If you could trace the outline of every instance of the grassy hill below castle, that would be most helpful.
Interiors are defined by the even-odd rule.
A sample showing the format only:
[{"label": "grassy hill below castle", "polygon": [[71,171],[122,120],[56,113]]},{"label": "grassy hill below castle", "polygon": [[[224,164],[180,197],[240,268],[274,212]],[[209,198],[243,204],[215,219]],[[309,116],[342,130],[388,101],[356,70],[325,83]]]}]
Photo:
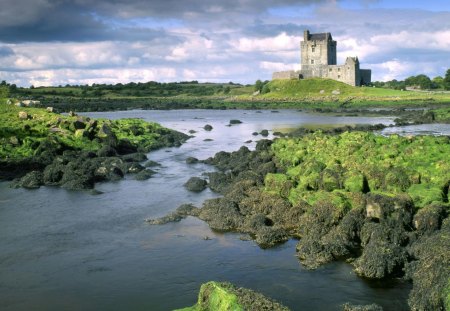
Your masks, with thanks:
[{"label": "grassy hill below castle", "polygon": [[[341,82],[329,79],[311,78],[313,79],[295,80],[274,80],[269,82],[264,88],[263,94],[251,97],[254,99],[283,101],[288,102],[293,102],[297,101],[315,103],[315,102],[330,103],[334,103],[359,106],[382,105],[390,105],[393,103],[399,103],[414,102],[422,104],[427,103],[450,103],[450,92],[429,92],[405,91],[381,88],[367,87],[354,87]],[[249,96],[241,96],[242,99],[249,99]]]}]

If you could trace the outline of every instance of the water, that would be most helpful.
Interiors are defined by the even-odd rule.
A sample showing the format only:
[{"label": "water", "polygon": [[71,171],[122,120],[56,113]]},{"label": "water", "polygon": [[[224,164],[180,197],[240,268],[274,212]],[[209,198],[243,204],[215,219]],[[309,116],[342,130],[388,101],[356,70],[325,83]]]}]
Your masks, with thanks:
[{"label": "water", "polygon": [[[339,310],[344,301],[362,304],[376,302],[388,310],[407,310],[406,301],[410,285],[402,283],[382,286],[357,277],[347,263],[331,263],[314,271],[303,270],[295,256],[295,239],[269,250],[262,250],[251,241],[240,241],[240,234],[212,232],[203,221],[190,217],[180,222],[159,226],[149,226],[143,219],[163,216],[183,203],[193,203],[199,207],[204,200],[218,196],[207,189],[199,194],[186,191],[182,186],[191,176],[200,176],[213,168],[203,164],[186,165],[185,160],[188,156],[204,159],[222,150],[235,151],[248,140],[254,140],[246,145],[251,149],[261,136],[253,136],[252,132],[264,129],[287,131],[293,127],[320,124],[392,123],[393,118],[336,117],[308,114],[292,110],[284,110],[277,113],[236,110],[229,111],[188,110],[184,111],[136,111],[89,113],[88,116],[112,118],[140,117],[186,133],[191,129],[197,131],[196,136],[179,148],[167,148],[150,153],[149,158],[162,164],[156,175],[147,181],[136,181],[130,176],[120,182],[97,184],[96,188],[105,193],[93,196],[88,192],[71,192],[60,188],[42,187],[36,190],[10,189],[7,182],[0,183],[0,310],[169,310],[195,304],[200,284],[210,280],[226,281],[256,290],[278,300],[295,310]],[[230,119],[239,119],[244,123],[230,127],[226,126]],[[208,133],[201,128],[210,123],[214,129]]]}]

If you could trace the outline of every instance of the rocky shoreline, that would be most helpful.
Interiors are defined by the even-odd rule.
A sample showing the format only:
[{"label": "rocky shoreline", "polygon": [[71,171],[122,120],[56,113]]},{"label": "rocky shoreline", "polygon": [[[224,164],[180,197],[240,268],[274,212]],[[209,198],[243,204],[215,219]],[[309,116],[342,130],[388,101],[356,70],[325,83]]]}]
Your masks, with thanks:
[{"label": "rocky shoreline", "polygon": [[[335,260],[345,260],[354,266],[355,272],[362,277],[384,281],[399,279],[413,282],[413,287],[407,304],[414,310],[442,310],[450,308],[450,225],[448,195],[450,180],[450,170],[448,166],[449,137],[379,138],[373,134],[357,132],[337,135],[306,133],[299,131],[300,138],[258,141],[255,152],[243,146],[236,152],[219,152],[213,157],[203,161],[216,167],[219,171],[208,174],[208,187],[215,192],[222,193],[224,197],[208,200],[200,208],[190,205],[182,205],[175,212],[159,219],[147,220],[152,224],[161,224],[171,221],[178,221],[188,216],[195,216],[205,221],[213,230],[246,234],[262,248],[268,248],[293,238],[299,239],[296,250],[297,256],[304,267],[311,269]],[[343,154],[334,159],[312,154],[319,144],[337,153],[343,148]],[[366,159],[358,166],[352,166],[341,156],[349,156],[353,152]],[[401,167],[401,162],[410,165],[416,167]]]},{"label": "rocky shoreline", "polygon": [[136,180],[144,180],[149,178],[156,172],[140,164],[147,159],[145,154],[151,150],[166,147],[179,146],[188,139],[188,135],[137,119],[126,119],[113,121],[107,120],[97,120],[77,115],[72,113],[68,116],[63,116],[41,109],[29,109],[20,112],[17,118],[17,108],[8,107],[2,116],[5,122],[9,122],[8,133],[4,133],[0,138],[2,142],[0,165],[0,180],[13,180],[12,187],[22,187],[30,189],[38,188],[43,185],[50,186],[59,186],[72,190],[80,190],[93,189],[96,182],[105,181],[115,181],[121,179],[127,174],[134,174]]}]

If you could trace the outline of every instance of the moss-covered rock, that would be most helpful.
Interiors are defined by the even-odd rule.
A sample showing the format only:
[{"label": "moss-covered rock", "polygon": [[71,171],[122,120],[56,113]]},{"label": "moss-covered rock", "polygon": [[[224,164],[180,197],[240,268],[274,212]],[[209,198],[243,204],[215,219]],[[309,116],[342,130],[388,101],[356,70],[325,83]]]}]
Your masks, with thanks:
[{"label": "moss-covered rock", "polygon": [[265,297],[261,294],[245,288],[239,288],[229,283],[221,282],[209,282],[201,285],[197,304],[191,307],[176,310],[179,311],[227,311],[231,310],[236,311],[259,311],[263,310],[286,311],[290,309],[277,302]]}]

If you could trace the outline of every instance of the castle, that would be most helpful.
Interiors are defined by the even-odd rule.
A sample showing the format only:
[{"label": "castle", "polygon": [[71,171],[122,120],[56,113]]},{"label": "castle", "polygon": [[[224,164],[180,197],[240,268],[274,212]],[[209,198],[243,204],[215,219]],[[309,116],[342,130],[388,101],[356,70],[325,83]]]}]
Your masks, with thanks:
[{"label": "castle", "polygon": [[343,82],[353,86],[359,86],[367,84],[371,82],[371,69],[360,69],[359,61],[357,57],[347,57],[344,65],[336,65],[336,48],[337,42],[333,40],[330,33],[323,33],[311,34],[307,29],[304,33],[304,39],[301,43],[301,70],[297,71],[286,71],[273,73],[272,79],[300,79],[317,77],[320,78],[327,78]]}]

